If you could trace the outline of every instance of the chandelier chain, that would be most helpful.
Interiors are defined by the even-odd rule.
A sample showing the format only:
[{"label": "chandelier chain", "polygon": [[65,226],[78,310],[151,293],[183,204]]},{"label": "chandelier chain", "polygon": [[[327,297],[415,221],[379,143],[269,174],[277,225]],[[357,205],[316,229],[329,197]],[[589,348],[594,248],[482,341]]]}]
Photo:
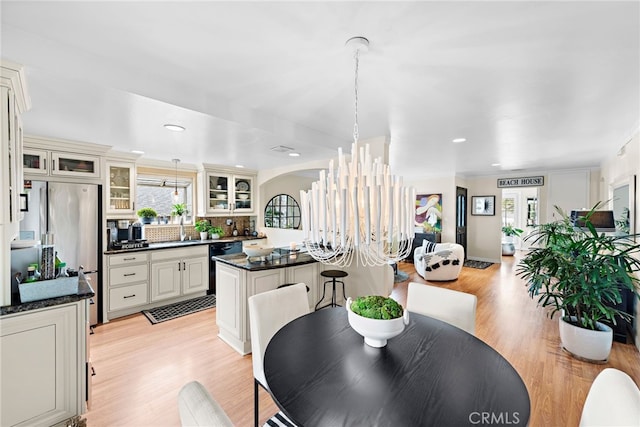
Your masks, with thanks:
[{"label": "chandelier chain", "polygon": [[355,101],[354,110],[354,128],[353,132],[354,142],[358,143],[357,142],[359,138],[358,119],[358,87],[359,65],[359,49],[356,49],[354,54],[355,62],[355,67],[354,90],[354,96]]}]

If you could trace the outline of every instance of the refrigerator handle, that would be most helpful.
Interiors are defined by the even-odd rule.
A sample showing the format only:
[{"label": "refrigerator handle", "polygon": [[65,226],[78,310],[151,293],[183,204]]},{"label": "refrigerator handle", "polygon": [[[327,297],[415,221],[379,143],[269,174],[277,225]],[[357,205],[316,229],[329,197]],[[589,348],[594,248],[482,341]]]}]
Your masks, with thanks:
[{"label": "refrigerator handle", "polygon": [[24,199],[23,207],[22,205],[20,208],[20,212],[27,212],[29,211],[28,194],[26,193],[20,193],[20,195],[19,196]]}]

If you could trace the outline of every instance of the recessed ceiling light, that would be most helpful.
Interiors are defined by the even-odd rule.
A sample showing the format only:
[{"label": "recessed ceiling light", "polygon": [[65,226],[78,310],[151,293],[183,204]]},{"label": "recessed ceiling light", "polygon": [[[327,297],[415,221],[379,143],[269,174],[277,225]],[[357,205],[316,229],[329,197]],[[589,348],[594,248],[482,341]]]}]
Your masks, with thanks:
[{"label": "recessed ceiling light", "polygon": [[236,168],[244,168],[244,166],[239,164],[235,165]]},{"label": "recessed ceiling light", "polygon": [[186,129],[182,126],[174,124],[165,124],[164,127],[169,130],[177,132],[181,132],[185,130]]},{"label": "recessed ceiling light", "polygon": [[301,154],[296,152],[292,152],[288,154],[289,156],[294,157],[299,157],[300,155]]},{"label": "recessed ceiling light", "polygon": [[461,143],[466,141],[466,138],[457,138],[452,140],[453,143]]},{"label": "recessed ceiling light", "polygon": [[144,151],[140,150],[131,150],[132,153],[137,154],[144,154]]},{"label": "recessed ceiling light", "polygon": [[492,163],[491,166],[494,167],[500,166],[500,163]]}]

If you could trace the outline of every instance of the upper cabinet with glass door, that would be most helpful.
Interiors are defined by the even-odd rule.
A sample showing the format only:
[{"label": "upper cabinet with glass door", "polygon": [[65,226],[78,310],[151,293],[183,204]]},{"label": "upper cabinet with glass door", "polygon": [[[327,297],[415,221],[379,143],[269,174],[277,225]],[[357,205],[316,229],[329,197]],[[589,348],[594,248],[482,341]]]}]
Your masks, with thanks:
[{"label": "upper cabinet with glass door", "polygon": [[198,211],[199,215],[212,215],[221,214],[226,215],[252,213],[254,210],[254,176],[248,175],[236,175],[232,173],[218,172],[209,170],[199,172],[199,182],[202,187],[199,193],[199,204]]},{"label": "upper cabinet with glass door", "polygon": [[133,215],[135,212],[135,163],[106,162],[107,175],[107,214],[120,214]]},{"label": "upper cabinet with glass door", "polygon": [[[25,137],[23,155],[23,170],[25,175],[70,177],[97,179],[101,178],[100,161],[100,156],[108,151],[110,147],[97,144],[86,143],[30,137]],[[70,151],[62,151],[61,148]]]}]

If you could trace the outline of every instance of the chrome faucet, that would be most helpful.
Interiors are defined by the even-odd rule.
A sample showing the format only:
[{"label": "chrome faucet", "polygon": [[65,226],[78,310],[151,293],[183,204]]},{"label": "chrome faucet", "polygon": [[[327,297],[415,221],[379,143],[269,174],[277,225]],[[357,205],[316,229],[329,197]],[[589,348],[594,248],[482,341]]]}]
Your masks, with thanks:
[{"label": "chrome faucet", "polygon": [[181,216],[180,219],[180,240],[183,241],[184,241],[186,237],[186,233],[184,225],[184,216]]}]

